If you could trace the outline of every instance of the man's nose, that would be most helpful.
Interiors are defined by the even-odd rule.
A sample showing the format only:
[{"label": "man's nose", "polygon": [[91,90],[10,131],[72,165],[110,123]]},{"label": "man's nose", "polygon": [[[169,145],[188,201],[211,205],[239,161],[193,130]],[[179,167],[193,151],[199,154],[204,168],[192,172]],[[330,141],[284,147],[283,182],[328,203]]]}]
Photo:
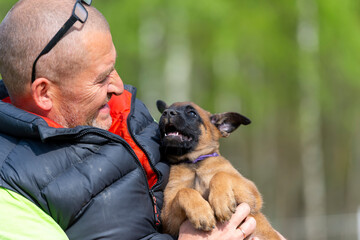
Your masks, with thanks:
[{"label": "man's nose", "polygon": [[117,71],[115,71],[113,77],[112,77],[108,86],[108,93],[115,94],[115,95],[119,95],[123,93],[124,89],[124,85],[122,80],[118,74]]}]

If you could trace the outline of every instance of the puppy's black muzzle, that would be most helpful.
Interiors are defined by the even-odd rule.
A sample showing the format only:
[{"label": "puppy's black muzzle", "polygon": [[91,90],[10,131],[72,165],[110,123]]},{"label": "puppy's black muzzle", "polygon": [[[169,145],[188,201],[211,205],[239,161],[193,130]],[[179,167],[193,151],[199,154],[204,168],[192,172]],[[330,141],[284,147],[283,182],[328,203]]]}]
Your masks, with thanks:
[{"label": "puppy's black muzzle", "polygon": [[163,117],[167,117],[168,118],[173,117],[179,114],[176,110],[172,109],[167,109],[165,110],[164,110],[163,114],[162,112]]},{"label": "puppy's black muzzle", "polygon": [[171,123],[173,119],[173,118],[178,117],[179,117],[179,112],[173,109],[166,109],[162,114],[161,119],[162,117],[164,121],[165,119],[165,123]]},{"label": "puppy's black muzzle", "polygon": [[[180,112],[177,111],[173,109],[166,109],[162,114],[160,121],[161,122],[167,127],[167,125],[174,125],[178,127],[179,127],[179,121],[182,119],[181,116]],[[180,125],[182,125],[185,123],[181,123]]]}]

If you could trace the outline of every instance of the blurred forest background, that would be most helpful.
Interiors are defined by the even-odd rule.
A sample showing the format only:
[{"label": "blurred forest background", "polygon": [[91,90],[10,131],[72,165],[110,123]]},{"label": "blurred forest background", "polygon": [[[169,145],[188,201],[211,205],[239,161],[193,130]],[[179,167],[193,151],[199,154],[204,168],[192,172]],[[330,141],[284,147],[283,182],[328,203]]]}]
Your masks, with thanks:
[{"label": "blurred forest background", "polygon": [[[265,201],[264,211],[275,227],[289,239],[359,239],[360,213],[360,107],[360,0],[223,0],[219,1],[209,0],[94,0],[93,3],[109,21],[118,55],[116,67],[124,82],[138,87],[138,97],[144,101],[156,120],[160,116],[155,107],[156,99],[162,99],[168,102],[190,100],[212,112],[237,111],[250,118],[253,123],[236,131],[227,139],[222,140],[221,151],[239,169],[242,174],[255,182],[262,193]],[[0,20],[16,1],[0,0]]]}]

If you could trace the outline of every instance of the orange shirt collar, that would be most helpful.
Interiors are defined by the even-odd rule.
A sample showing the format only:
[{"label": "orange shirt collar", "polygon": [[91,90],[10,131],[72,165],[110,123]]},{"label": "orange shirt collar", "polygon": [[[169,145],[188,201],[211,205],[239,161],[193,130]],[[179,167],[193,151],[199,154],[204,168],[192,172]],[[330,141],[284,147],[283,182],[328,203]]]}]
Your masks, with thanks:
[{"label": "orange shirt collar", "polygon": [[[58,128],[63,128],[63,126],[46,117],[27,111],[28,112],[37,116],[41,117],[49,126],[49,127]],[[6,103],[10,103],[11,105],[11,101],[10,97],[8,97],[2,100],[2,101]]]}]

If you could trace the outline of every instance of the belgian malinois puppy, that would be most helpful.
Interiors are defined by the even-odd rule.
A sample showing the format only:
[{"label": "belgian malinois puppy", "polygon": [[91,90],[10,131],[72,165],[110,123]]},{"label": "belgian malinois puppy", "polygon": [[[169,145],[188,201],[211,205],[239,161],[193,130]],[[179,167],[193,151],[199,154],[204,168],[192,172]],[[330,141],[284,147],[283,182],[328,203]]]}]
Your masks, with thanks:
[{"label": "belgian malinois puppy", "polygon": [[227,136],[242,124],[247,125],[251,123],[249,119],[237,113],[229,112],[218,114],[211,114],[191,102],[175,103],[168,107],[165,102],[158,100],[157,105],[158,109],[162,114],[159,123],[162,141],[162,148],[171,166],[169,181],[164,193],[164,203],[161,215],[164,231],[172,235],[178,235],[180,226],[187,218],[197,230],[211,231],[215,227],[216,221],[224,222],[229,220],[239,204],[243,202],[249,204],[252,216],[257,220],[257,226],[255,232],[250,237],[256,236],[262,239],[281,239],[260,211],[262,206],[262,198],[254,183],[244,177],[232,166],[230,162],[219,154],[219,139]]}]

